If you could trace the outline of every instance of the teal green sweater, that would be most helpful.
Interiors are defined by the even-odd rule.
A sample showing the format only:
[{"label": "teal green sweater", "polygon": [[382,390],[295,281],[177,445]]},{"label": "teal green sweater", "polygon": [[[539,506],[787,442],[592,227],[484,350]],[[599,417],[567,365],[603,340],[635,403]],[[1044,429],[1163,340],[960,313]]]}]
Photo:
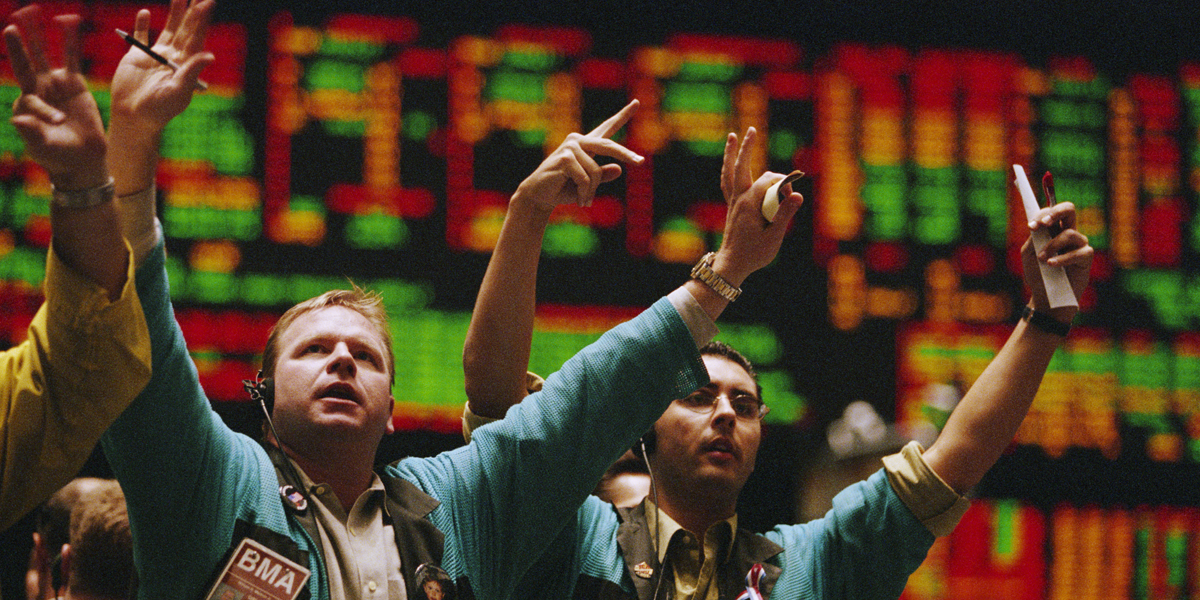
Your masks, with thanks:
[{"label": "teal green sweater", "polygon": [[[478,429],[471,444],[428,459],[407,459],[386,468],[385,474],[406,479],[441,503],[426,517],[445,536],[442,566],[455,581],[465,577],[478,599],[513,598],[523,577],[563,531],[609,464],[648,429],[671,401],[707,383],[707,375],[688,329],[665,298],[630,322],[617,327],[568,361],[559,372],[547,378],[544,390],[514,407],[503,421]],[[321,549],[282,508],[275,471],[263,448],[256,441],[230,430],[208,404],[171,308],[161,243],[137,271],[137,287],[152,338],[153,376],[146,389],[102,438],[103,448],[126,494],[142,598],[200,598],[233,540],[234,523],[241,520],[287,536],[308,552],[313,576],[308,586],[314,600],[329,598]]]},{"label": "teal green sweater", "polygon": [[[745,577],[755,562],[765,566],[768,574],[761,589],[768,598],[794,600],[893,600],[901,594],[911,573],[922,563],[935,538],[899,498],[880,469],[867,480],[851,486],[836,496],[832,508],[823,518],[796,525],[778,525],[761,537],[740,529],[730,559],[716,571],[721,600],[734,600],[745,588]],[[631,574],[633,564],[648,564],[658,573],[658,561],[650,540],[654,536],[643,517],[622,522],[613,506],[591,496],[581,508],[571,526],[563,532],[530,573],[521,588],[527,597],[552,597],[582,600],[594,598],[623,598],[649,600],[658,580]],[[660,598],[673,598],[673,585],[667,581],[659,588]]]}]

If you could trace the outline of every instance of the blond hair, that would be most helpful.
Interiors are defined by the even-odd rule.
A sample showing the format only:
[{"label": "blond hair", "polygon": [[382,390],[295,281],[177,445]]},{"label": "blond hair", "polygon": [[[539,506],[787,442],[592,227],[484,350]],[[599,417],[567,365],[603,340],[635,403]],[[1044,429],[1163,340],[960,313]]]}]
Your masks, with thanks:
[{"label": "blond hair", "polygon": [[377,292],[364,290],[352,282],[353,289],[347,290],[332,290],[293,306],[284,313],[271,329],[262,358],[263,377],[272,377],[279,354],[279,339],[284,331],[301,315],[318,309],[330,307],[344,307],[359,313],[375,326],[385,346],[386,354],[386,367],[390,377],[390,383],[394,386],[395,372],[395,362],[392,341],[388,326],[387,315],[383,305],[382,298]]}]

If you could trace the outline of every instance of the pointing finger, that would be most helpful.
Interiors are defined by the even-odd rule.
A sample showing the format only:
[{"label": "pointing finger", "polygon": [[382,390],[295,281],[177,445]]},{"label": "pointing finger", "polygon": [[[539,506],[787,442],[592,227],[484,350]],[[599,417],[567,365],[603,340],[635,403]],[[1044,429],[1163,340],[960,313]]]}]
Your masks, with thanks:
[{"label": "pointing finger", "polygon": [[607,138],[612,136],[615,132],[621,129],[629,120],[639,105],[639,101],[634,99],[617,113],[602,123],[587,135]]},{"label": "pointing finger", "polygon": [[620,160],[623,162],[637,164],[642,162],[644,158],[626,147],[609,139],[600,137],[583,137],[578,140],[579,147],[590,154],[606,156]]}]

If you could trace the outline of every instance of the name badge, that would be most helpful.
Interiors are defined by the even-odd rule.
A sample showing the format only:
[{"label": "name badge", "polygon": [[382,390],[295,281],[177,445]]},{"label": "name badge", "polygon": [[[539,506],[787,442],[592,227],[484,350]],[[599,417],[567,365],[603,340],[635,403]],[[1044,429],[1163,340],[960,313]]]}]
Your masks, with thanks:
[{"label": "name badge", "polygon": [[310,577],[310,570],[283,556],[277,552],[250,538],[244,538],[235,549],[221,571],[216,582],[206,595],[204,600],[296,600]]}]

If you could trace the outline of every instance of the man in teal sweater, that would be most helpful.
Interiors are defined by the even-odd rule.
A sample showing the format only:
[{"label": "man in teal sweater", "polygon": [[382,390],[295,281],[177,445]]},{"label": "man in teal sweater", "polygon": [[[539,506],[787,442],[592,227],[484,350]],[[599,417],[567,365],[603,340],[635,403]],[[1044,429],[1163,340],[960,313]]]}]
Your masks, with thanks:
[{"label": "man in teal sweater", "polygon": [[[1065,203],[1041,211],[1029,230],[1061,228],[1039,255],[1028,241],[1022,251],[1025,282],[1033,292],[1025,313],[1003,348],[973,384],[933,445],[926,451],[914,442],[884,460],[883,468],[868,479],[841,492],[824,518],[797,525],[779,525],[762,536],[737,528],[736,502],[755,464],[765,407],[752,365],[733,349],[717,344],[700,349],[710,381],[672,402],[641,445],[652,480],[651,495],[634,509],[619,509],[591,497],[541,560],[521,588],[529,597],[549,589],[555,597],[699,600],[733,600],[740,597],[882,599],[899,597],[910,574],[921,564],[936,535],[949,534],[969,504],[961,495],[978,483],[1012,439],[1035,394],[1054,351],[1062,344],[1076,307],[1051,308],[1041,279],[1039,262],[1064,267],[1077,296],[1086,288],[1093,250],[1075,228],[1075,207]],[[520,185],[512,200],[474,309],[464,351],[464,372],[469,401],[464,424],[475,436],[489,430],[488,419],[506,425],[523,401],[534,314],[535,288],[542,235],[555,205],[566,203],[588,204],[596,190],[579,182],[579,174],[612,171],[594,161],[593,154],[619,155],[624,149],[607,138],[614,128],[604,126],[588,134],[571,137]],[[724,244],[744,226],[742,195],[753,188],[747,150],[755,144],[756,131],[749,129],[744,138],[728,135],[720,185],[729,206]],[[740,284],[745,274],[720,262],[721,252],[702,258],[693,273],[726,293]],[[703,271],[707,267],[721,276],[714,281]],[[800,201],[799,194],[790,194],[789,205]]]},{"label": "man in teal sweater", "polygon": [[[264,353],[264,371],[275,383],[257,388],[274,396],[274,427],[265,445],[229,430],[209,408],[170,305],[160,234],[154,217],[153,167],[163,126],[187,105],[200,68],[214,59],[201,48],[212,1],[175,0],[154,50],[181,65],[176,73],[132,49],[114,75],[110,144],[119,150],[111,162],[128,237],[137,251],[137,283],[153,345],[153,376],[147,388],[104,436],[104,449],[127,496],[142,598],[192,598],[235,584],[220,568],[247,569],[290,596],[305,592],[315,598],[402,598],[419,593],[418,573],[444,572],[459,598],[516,598],[523,578],[567,524],[609,464],[659,416],[672,399],[705,383],[705,373],[696,351],[705,336],[690,324],[718,317],[728,300],[694,280],[579,353],[504,423],[480,431],[470,445],[429,459],[406,459],[375,473],[371,467],[379,440],[391,430],[393,356],[377,300],[357,291],[331,292],[292,308],[279,322]],[[717,266],[742,277],[773,260],[796,205],[784,205],[775,225],[764,229],[757,209],[767,187],[781,175],[765,176],[739,199],[741,231],[728,236]],[[290,571],[277,566],[292,563],[310,573],[303,591]],[[133,34],[148,44],[148,12],[139,15]],[[241,546],[243,537],[255,540],[251,551]],[[617,158],[637,162],[631,152]]]}]

